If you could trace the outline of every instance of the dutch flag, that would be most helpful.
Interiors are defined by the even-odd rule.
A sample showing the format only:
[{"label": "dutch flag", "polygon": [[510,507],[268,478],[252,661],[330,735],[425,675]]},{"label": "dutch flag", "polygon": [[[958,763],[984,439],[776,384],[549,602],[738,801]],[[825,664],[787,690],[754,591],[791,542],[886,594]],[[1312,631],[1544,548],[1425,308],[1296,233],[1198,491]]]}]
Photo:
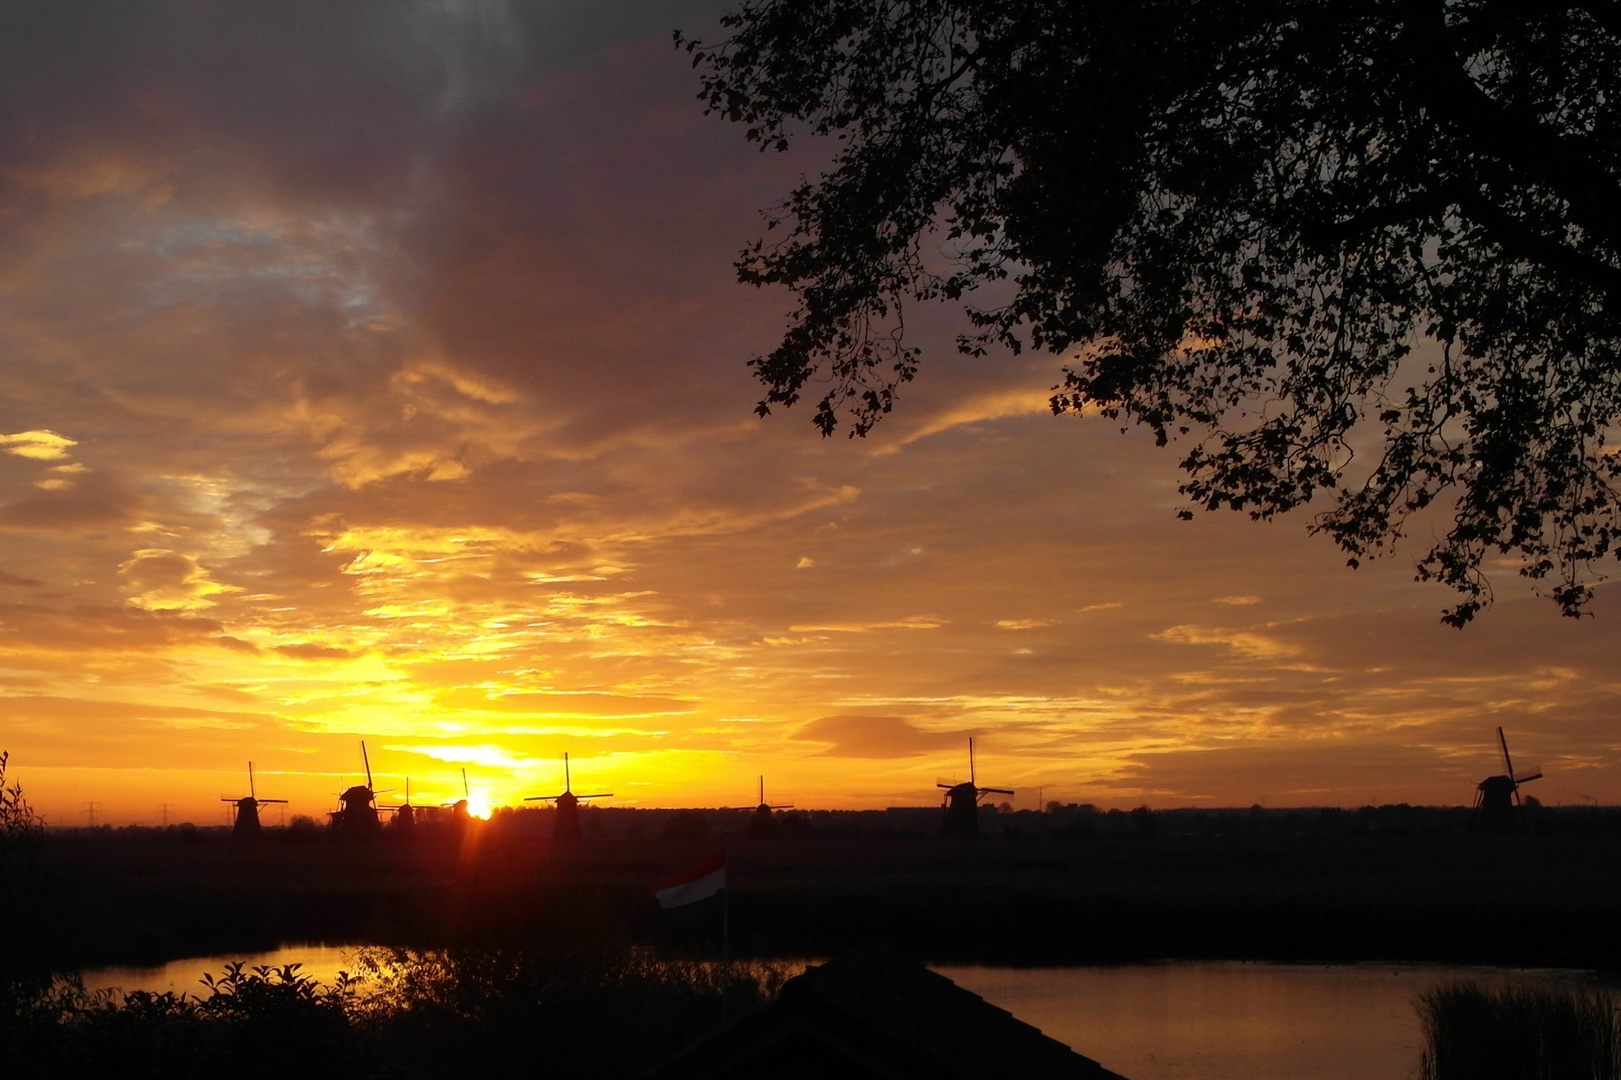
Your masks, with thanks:
[{"label": "dutch flag", "polygon": [[726,888],[726,854],[724,850],[673,875],[656,885],[653,894],[664,912],[687,906],[712,898]]}]

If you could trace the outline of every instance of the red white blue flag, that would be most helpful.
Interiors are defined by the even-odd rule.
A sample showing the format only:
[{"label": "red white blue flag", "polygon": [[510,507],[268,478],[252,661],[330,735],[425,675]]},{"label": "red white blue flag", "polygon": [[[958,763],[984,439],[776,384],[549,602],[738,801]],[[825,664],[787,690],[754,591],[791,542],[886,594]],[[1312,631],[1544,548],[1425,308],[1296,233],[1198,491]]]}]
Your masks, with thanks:
[{"label": "red white blue flag", "polygon": [[722,850],[703,861],[693,865],[665,879],[655,886],[653,895],[662,909],[666,911],[707,900],[726,888],[726,852]]}]

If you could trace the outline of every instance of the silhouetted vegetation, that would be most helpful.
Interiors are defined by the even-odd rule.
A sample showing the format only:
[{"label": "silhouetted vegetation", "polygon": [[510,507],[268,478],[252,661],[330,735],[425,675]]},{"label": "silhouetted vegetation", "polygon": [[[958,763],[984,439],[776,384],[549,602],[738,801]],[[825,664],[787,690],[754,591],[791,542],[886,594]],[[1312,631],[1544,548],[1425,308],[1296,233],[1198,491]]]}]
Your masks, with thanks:
[{"label": "silhouetted vegetation", "polygon": [[525,1076],[543,1065],[546,1074],[632,1075],[720,1026],[723,991],[732,1010],[751,1008],[772,998],[791,972],[786,967],[761,963],[719,964],[662,958],[646,948],[604,951],[569,946],[562,938],[542,948],[372,953],[365,963],[377,979],[377,992],[367,999],[368,1021],[377,1031],[395,1075]]},{"label": "silhouetted vegetation", "polygon": [[45,868],[43,822],[31,807],[19,782],[7,783],[8,752],[0,751],[0,942],[0,994],[14,994],[36,988],[49,973],[55,927],[50,885]]},{"label": "silhouetted vegetation", "polygon": [[712,825],[702,814],[691,810],[676,811],[664,820],[660,833],[660,839],[667,841],[679,841],[695,839],[709,836],[712,831]]},{"label": "silhouetted vegetation", "polygon": [[[1268,2],[1043,0],[990,4],[953,0],[744,0],[722,19],[724,41],[684,41],[702,73],[701,101],[766,149],[821,136],[829,167],[794,186],[736,265],[741,282],[786,287],[799,302],[778,347],[750,362],[765,387],[762,414],[814,392],[817,427],[867,433],[919,369],[920,351],[904,338],[909,307],[940,301],[967,309],[962,351],[1042,349],[1064,360],[1052,408],[1141,422],[1163,443],[1184,438],[1187,504],[1263,517],[1328,501],[1314,523],[1356,562],[1385,553],[1400,537],[1434,536],[1417,572],[1458,590],[1446,621],[1463,626],[1491,599],[1486,560],[1503,553],[1570,615],[1584,610],[1600,562],[1621,554],[1621,463],[1606,448],[1621,411],[1621,232],[1613,207],[1621,189],[1620,22],[1610,4],[1517,1],[1272,0]],[[1427,510],[1438,515],[1432,531],[1409,520]]]},{"label": "silhouetted vegetation", "polygon": [[790,971],[765,964],[710,965],[661,959],[646,950],[535,946],[502,950],[374,951],[360,960],[365,975],[322,986],[292,966],[248,969],[233,963],[218,977],[208,976],[199,994],[89,991],[67,978],[10,1001],[12,1018],[4,1048],[6,1076],[20,1078],[109,1075],[157,1080],[214,1080],[217,1076],[283,1078],[291,1072],[363,1079],[586,1074],[608,1078],[632,1076],[720,1025],[723,989],[734,1008],[751,1008],[774,995]]},{"label": "silhouetted vegetation", "polygon": [[1422,1080],[1616,1080],[1621,1077],[1621,999],[1607,990],[1582,988],[1513,987],[1493,991],[1469,980],[1436,988],[1421,995],[1417,1003],[1425,1038],[1422,1066]]}]

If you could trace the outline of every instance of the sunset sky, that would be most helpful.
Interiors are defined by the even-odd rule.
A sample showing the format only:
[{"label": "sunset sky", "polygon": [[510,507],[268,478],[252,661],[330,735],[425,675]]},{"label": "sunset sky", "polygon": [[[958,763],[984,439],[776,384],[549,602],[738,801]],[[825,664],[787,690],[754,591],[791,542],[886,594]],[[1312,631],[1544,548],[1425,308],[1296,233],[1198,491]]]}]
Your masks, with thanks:
[{"label": "sunset sky", "polygon": [[54,824],[158,821],[218,822],[254,760],[262,796],[290,798],[289,813],[323,814],[358,773],[365,738],[379,787],[411,786],[419,803],[457,798],[465,765],[472,787],[497,804],[560,791],[566,750],[579,788],[614,791],[616,806],[751,805],[760,773],[773,800],[826,809],[934,804],[936,777],[967,776],[966,736],[977,737],[981,781],[1017,789],[1017,807],[1050,798],[1112,806],[1461,804],[1498,764],[1493,729],[1502,724],[1545,803],[1621,802],[1621,592],[1601,586],[1593,618],[1573,623],[1500,567],[1496,606],[1462,633],[1439,624],[1449,593],[1413,581],[1412,557],[1441,521],[1422,522],[1394,558],[1354,571],[1302,514],[1261,525],[1226,512],[1178,522],[1177,452],[1101,419],[1050,415],[1058,357],[956,357],[950,309],[912,313],[925,368],[869,439],[820,438],[806,408],[757,419],[747,358],[775,343],[793,298],[736,285],[731,262],[790,184],[826,161],[825,149],[762,155],[696,103],[697,78],[670,31],[714,38],[720,4],[607,0],[117,4],[59,0],[6,5],[0,22],[0,745],[35,806]]}]

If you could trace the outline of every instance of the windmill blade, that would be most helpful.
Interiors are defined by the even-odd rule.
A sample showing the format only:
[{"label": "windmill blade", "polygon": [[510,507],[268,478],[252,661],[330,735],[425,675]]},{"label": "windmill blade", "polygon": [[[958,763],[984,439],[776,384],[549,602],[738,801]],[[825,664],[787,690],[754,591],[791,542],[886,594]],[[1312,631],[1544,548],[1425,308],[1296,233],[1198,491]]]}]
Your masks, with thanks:
[{"label": "windmill blade", "polygon": [[461,767],[461,772],[464,788],[464,799],[470,800],[470,792],[469,790],[467,776],[465,767]]},{"label": "windmill blade", "polygon": [[946,788],[954,787],[961,782],[950,778],[941,777],[937,776],[937,787]]},{"label": "windmill blade", "polygon": [[569,755],[567,751],[564,753],[565,775],[565,793],[571,792],[571,783],[569,761]]},{"label": "windmill blade", "polygon": [[982,794],[995,794],[1014,795],[1016,791],[1009,789],[1000,789],[987,787],[976,789]]},{"label": "windmill blade", "polygon": [[369,767],[369,758],[364,740],[362,740],[360,744],[362,751],[367,779],[367,785],[368,789],[373,788],[373,781],[371,771]]},{"label": "windmill blade", "polygon": [[1505,774],[1511,778],[1514,776],[1514,772],[1502,726],[1497,727],[1497,733],[1505,766]]},{"label": "windmill blade", "polygon": [[951,790],[960,785],[953,783],[937,782],[937,787],[946,790]]},{"label": "windmill blade", "polygon": [[970,765],[970,783],[977,783],[975,773],[974,740],[971,735],[969,739]]},{"label": "windmill blade", "polygon": [[581,794],[576,796],[576,798],[581,799],[603,798],[612,797],[612,793],[598,793],[594,794]]},{"label": "windmill blade", "polygon": [[1531,774],[1521,777],[1514,778],[1516,784],[1522,784],[1534,780],[1543,778],[1543,773],[1539,770]]},{"label": "windmill blade", "polygon": [[758,800],[761,805],[765,805],[765,800],[763,784],[763,774],[759,778],[759,785],[758,789],[759,793],[759,798]]},{"label": "windmill blade", "polygon": [[561,798],[563,795],[555,795],[553,796],[538,796],[524,797],[524,801],[552,801]]},{"label": "windmill blade", "polygon": [[256,797],[256,793],[254,773],[253,762],[250,760],[248,764],[250,779],[250,797]]},{"label": "windmill blade", "polygon": [[232,803],[236,803],[241,800],[237,798],[233,798],[221,797],[220,801]]},{"label": "windmill blade", "polygon": [[261,800],[256,800],[260,805],[275,804],[286,804],[290,800],[284,799],[263,799]]},{"label": "windmill blade", "polygon": [[790,809],[793,808],[793,804],[775,804],[767,806],[767,809],[772,810]]}]

